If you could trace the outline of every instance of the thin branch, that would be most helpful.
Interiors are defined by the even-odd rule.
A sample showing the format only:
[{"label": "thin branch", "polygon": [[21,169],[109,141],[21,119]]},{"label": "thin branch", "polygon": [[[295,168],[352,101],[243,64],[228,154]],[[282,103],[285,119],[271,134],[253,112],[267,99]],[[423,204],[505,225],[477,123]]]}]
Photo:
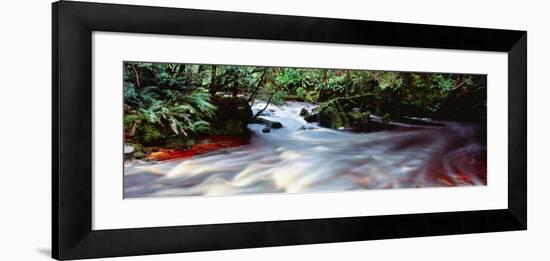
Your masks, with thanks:
[{"label": "thin branch", "polygon": [[256,69],[250,72],[250,74],[252,74],[265,71],[267,68],[263,67],[258,68],[260,69]]},{"label": "thin branch", "polygon": [[270,103],[273,97],[277,91],[276,91],[272,93],[267,102],[264,108],[256,113],[253,118],[253,120],[255,119],[262,113],[266,110]]},{"label": "thin branch", "polygon": [[139,125],[141,122],[140,120],[136,120],[138,121],[134,122],[133,126],[129,134],[130,137],[133,137],[135,134],[137,130]]},{"label": "thin branch", "polygon": [[247,100],[248,103],[252,102],[256,95],[259,89],[263,83],[265,79],[265,75],[267,70],[263,70],[263,71],[257,84],[253,92],[249,97]]},{"label": "thin branch", "polygon": [[331,103],[342,99],[352,101],[352,99],[359,98],[361,98],[369,96],[374,96],[374,94],[369,92],[364,94],[351,96],[345,97],[338,97],[322,102],[319,103],[322,104],[329,104]]},{"label": "thin branch", "polygon": [[453,91],[460,88],[461,87],[467,82],[463,80],[464,81],[459,82],[461,83],[451,89],[450,91]]}]

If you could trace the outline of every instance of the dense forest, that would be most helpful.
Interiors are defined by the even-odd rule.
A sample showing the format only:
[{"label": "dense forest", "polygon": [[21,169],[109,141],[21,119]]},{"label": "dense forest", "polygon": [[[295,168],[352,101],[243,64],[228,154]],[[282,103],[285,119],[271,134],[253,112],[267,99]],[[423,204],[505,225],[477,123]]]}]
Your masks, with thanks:
[{"label": "dense forest", "polygon": [[[269,104],[280,105],[288,101],[301,101],[319,105],[313,110],[301,110],[300,115],[309,122],[317,122],[323,127],[364,132],[380,129],[380,124],[395,121],[404,121],[422,118],[484,123],[486,119],[486,77],[482,75],[395,72],[335,69],[286,68],[271,67],[124,62],[124,126],[125,142],[140,147],[158,147],[184,150],[192,147],[198,139],[211,136],[249,136],[248,123],[262,122],[261,115]],[[251,107],[259,100],[267,104],[264,109],[253,113]],[[383,121],[376,123],[370,119],[375,115]],[[275,127],[272,122],[264,122],[267,126]]]}]

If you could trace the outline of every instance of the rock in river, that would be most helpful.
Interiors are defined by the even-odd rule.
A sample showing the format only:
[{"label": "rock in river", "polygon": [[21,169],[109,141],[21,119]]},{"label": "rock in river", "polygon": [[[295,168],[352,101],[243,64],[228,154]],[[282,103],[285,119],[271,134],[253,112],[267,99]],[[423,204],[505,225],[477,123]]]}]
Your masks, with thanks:
[{"label": "rock in river", "polygon": [[319,120],[319,113],[317,112],[315,113],[309,114],[304,117],[304,120],[311,123],[312,122],[318,122]]},{"label": "rock in river", "polygon": [[215,118],[218,119],[211,123],[211,128],[214,132],[213,135],[221,135],[244,136],[248,135],[249,133],[247,126],[252,120],[252,110],[246,99],[241,97],[227,97],[215,96],[212,100],[214,105],[217,107]]},{"label": "rock in river", "polygon": [[307,124],[309,125],[303,125],[298,128],[298,130],[313,130],[317,129],[317,127]]},{"label": "rock in river", "polygon": [[281,128],[283,127],[282,123],[281,123],[277,121],[273,121],[260,116],[259,116],[252,122],[259,124],[264,124],[268,127],[275,129]]}]

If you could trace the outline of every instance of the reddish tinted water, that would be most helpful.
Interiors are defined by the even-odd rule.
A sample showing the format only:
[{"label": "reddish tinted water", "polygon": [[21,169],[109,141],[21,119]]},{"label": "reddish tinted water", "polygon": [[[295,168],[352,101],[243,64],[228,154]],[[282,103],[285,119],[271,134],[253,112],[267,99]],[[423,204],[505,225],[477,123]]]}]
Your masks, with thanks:
[{"label": "reddish tinted water", "polygon": [[249,143],[249,139],[241,137],[233,136],[212,136],[206,139],[200,140],[188,150],[159,149],[159,151],[151,153],[146,157],[151,160],[162,161],[176,159],[184,159],[203,154],[216,151],[221,149],[225,149],[238,146],[244,145]]}]

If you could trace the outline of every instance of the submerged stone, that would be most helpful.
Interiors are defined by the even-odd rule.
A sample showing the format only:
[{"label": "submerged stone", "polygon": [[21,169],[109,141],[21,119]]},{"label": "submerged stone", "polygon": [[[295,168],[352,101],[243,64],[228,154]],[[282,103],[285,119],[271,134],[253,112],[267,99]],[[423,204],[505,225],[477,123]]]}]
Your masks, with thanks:
[{"label": "submerged stone", "polygon": [[313,130],[318,128],[312,125],[303,125],[299,127],[298,130]]}]

